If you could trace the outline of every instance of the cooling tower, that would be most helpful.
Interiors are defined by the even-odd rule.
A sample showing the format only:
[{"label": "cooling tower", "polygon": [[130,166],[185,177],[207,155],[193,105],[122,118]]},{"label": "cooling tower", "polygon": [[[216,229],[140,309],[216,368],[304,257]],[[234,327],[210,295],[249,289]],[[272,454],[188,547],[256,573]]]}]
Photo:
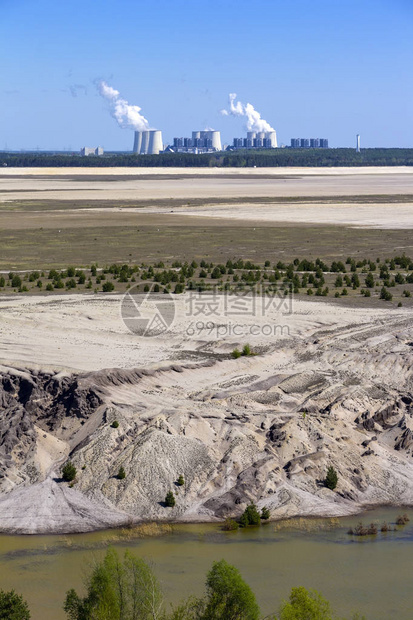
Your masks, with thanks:
[{"label": "cooling tower", "polygon": [[136,153],[140,153],[141,149],[142,139],[142,132],[138,131],[135,131],[135,135],[133,148],[133,152]]},{"label": "cooling tower", "polygon": [[266,139],[271,141],[271,148],[277,148],[277,140],[276,133],[275,131],[271,131],[266,133]]},{"label": "cooling tower", "polygon": [[247,140],[249,140],[253,141],[257,136],[256,132],[255,132],[249,131],[251,132],[247,132]]},{"label": "cooling tower", "polygon": [[156,155],[163,150],[162,136],[162,132],[158,130],[148,132],[149,136],[148,148],[147,153]]},{"label": "cooling tower", "polygon": [[201,132],[199,131],[193,131],[192,134],[192,140],[194,145],[194,141],[200,139],[201,137]]},{"label": "cooling tower", "polygon": [[146,154],[148,153],[149,137],[149,131],[143,131],[142,134],[142,139],[140,151],[140,154]]},{"label": "cooling tower", "polygon": [[139,154],[159,154],[160,151],[163,151],[162,132],[158,130],[152,130],[150,131],[135,131],[135,136],[134,141],[133,152]]},{"label": "cooling tower", "polygon": [[215,150],[220,151],[222,150],[221,141],[220,131],[211,131],[207,133],[211,134],[210,135],[210,139],[212,140],[212,146]]}]

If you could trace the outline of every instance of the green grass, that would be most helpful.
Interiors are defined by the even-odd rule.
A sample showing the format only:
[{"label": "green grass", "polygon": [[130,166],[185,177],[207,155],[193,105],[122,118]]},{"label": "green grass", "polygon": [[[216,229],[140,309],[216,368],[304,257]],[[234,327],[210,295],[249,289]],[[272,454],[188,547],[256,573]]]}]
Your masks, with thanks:
[{"label": "green grass", "polygon": [[174,260],[198,260],[203,258],[215,262],[222,262],[239,257],[257,262],[282,260],[288,262],[296,257],[312,259],[319,257],[324,260],[342,259],[350,255],[356,259],[392,256],[404,252],[411,253],[413,244],[410,230],[354,229],[340,226],[310,225],[259,226],[227,224],[215,225],[194,225],[174,226],[166,224],[152,225],[116,226],[112,220],[105,226],[93,227],[93,219],[88,219],[82,226],[57,229],[55,222],[53,228],[43,228],[7,230],[0,229],[0,270],[48,269],[54,267],[62,268],[68,265],[85,266],[96,262],[102,266],[116,262],[136,263]]}]

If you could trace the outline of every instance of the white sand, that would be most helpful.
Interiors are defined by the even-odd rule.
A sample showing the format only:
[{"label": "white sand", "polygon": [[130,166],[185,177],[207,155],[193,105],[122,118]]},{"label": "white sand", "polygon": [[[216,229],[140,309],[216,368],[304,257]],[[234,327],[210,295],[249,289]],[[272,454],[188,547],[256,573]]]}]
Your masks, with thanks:
[{"label": "white sand", "polygon": [[[318,196],[392,194],[413,193],[413,168],[364,168],[298,169],[286,168],[234,169],[114,169],[22,169],[0,169],[0,202],[19,200],[144,200],[177,198],[182,199],[216,197],[231,198],[247,197]],[[99,180],[100,176],[123,176],[122,180]],[[149,175],[151,178],[131,179],[127,177]],[[82,181],[83,176],[93,176],[97,179]],[[76,176],[80,180],[64,179],[67,175]],[[158,179],[159,175],[168,175],[176,178]],[[194,175],[201,178],[189,178]],[[225,178],[229,175],[236,178]]]},{"label": "white sand", "polygon": [[[151,365],[156,366],[167,360],[173,360],[184,351],[193,351],[210,343],[229,352],[236,344],[248,342],[253,346],[265,347],[281,339],[306,339],[320,327],[335,328],[348,324],[370,325],[376,321],[380,322],[388,316],[413,317],[413,309],[352,309],[333,304],[294,300],[292,315],[271,309],[267,316],[236,316],[230,313],[225,317],[220,309],[217,315],[211,316],[208,311],[190,317],[189,294],[176,296],[176,317],[169,333],[161,336],[148,338],[131,334],[123,322],[120,313],[122,295],[87,295],[77,294],[68,296],[40,296],[0,298],[0,363],[18,367],[33,367],[81,370],[95,370],[112,367],[129,368]],[[266,332],[271,325],[273,335],[269,338]]]}]

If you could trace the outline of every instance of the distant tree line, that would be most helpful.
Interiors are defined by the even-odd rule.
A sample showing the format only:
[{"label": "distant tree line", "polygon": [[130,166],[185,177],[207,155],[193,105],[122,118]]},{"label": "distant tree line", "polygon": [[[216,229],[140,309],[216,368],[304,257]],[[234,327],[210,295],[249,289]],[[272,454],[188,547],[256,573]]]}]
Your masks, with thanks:
[{"label": "distant tree line", "polygon": [[106,154],[100,157],[83,157],[73,154],[23,153],[0,153],[0,166],[21,167],[86,167],[90,168],[121,167],[224,167],[306,167],[367,166],[413,166],[413,149],[401,148],[381,148],[363,149],[359,154],[353,148],[321,149],[299,149],[281,148],[269,150],[265,149],[236,151],[231,151],[209,154],[173,153],[162,153],[158,155],[137,155],[130,153]]}]

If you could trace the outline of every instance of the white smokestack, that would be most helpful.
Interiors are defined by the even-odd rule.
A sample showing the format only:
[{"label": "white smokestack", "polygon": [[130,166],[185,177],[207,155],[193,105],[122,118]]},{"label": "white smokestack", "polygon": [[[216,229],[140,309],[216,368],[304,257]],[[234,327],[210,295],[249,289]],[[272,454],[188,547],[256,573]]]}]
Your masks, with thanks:
[{"label": "white smokestack", "polygon": [[136,131],[144,131],[150,129],[149,123],[145,117],[140,114],[141,108],[135,105],[131,105],[124,99],[120,97],[120,93],[103,81],[97,82],[97,87],[102,97],[108,101],[112,115],[116,120],[121,128],[130,128]]},{"label": "white smokestack", "polygon": [[234,93],[230,93],[229,98],[230,110],[225,109],[220,112],[226,116],[230,115],[237,116],[243,116],[247,118],[246,127],[248,131],[261,132],[271,132],[275,131],[268,122],[261,118],[260,114],[250,103],[244,104],[241,101],[235,102],[237,95]]}]

